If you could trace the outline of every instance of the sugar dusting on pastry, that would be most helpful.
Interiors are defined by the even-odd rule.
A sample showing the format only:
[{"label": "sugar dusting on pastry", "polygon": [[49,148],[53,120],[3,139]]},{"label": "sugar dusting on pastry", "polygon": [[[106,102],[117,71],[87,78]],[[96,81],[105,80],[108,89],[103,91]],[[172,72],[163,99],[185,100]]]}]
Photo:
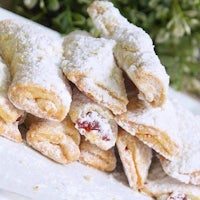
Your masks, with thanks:
[{"label": "sugar dusting on pastry", "polygon": [[[19,108],[38,116],[46,119],[62,121],[62,122],[43,121],[37,122],[30,128],[27,134],[27,143],[46,156],[60,163],[66,164],[78,160],[83,163],[105,171],[113,171],[116,166],[116,156],[114,148],[118,132],[116,122],[129,133],[121,148],[121,158],[127,168],[125,171],[131,187],[136,183],[136,190],[140,188],[144,192],[150,182],[157,193],[161,182],[153,182],[156,178],[160,179],[165,178],[166,174],[162,175],[160,171],[155,173],[152,182],[146,179],[147,174],[151,160],[151,147],[161,155],[160,160],[166,173],[177,179],[175,183],[175,191],[169,191],[167,187],[164,188],[164,195],[159,197],[168,200],[188,200],[193,199],[182,190],[180,192],[181,184],[185,186],[187,182],[187,191],[195,185],[200,185],[200,162],[198,161],[199,143],[200,118],[194,116],[189,112],[180,109],[168,99],[167,94],[169,78],[158,57],[155,53],[151,38],[144,30],[128,22],[110,2],[102,1],[96,1],[87,9],[96,26],[105,38],[94,38],[86,32],[78,31],[71,33],[63,39],[31,25],[8,21],[0,22],[0,51],[11,72],[12,81],[9,92],[9,97],[13,104]],[[127,108],[128,101],[126,94],[122,72],[117,66],[118,64],[135,84],[139,91],[136,102],[131,100]],[[73,82],[88,99],[79,94],[77,103],[71,105],[71,92],[67,79],[63,76],[63,72],[68,79]],[[0,104],[6,104],[7,92],[3,92],[10,78],[3,75],[0,67],[0,93],[4,98],[0,98]],[[21,136],[18,130],[18,122],[14,122],[10,128],[6,126],[4,133],[12,139],[16,136],[20,140]],[[51,114],[57,111],[59,102],[64,105],[64,112],[61,116],[51,117]],[[71,106],[72,110],[69,114],[75,124],[62,124]],[[135,173],[129,170],[130,165],[126,165],[130,161],[136,161],[135,157],[140,158],[130,167],[139,166]],[[80,136],[75,127],[85,136],[80,145],[81,154],[79,148]],[[50,116],[40,114],[40,109],[44,109]],[[19,102],[15,101],[15,94],[20,94]],[[173,182],[171,177],[168,184],[173,187]],[[76,194],[77,188],[73,186],[69,189],[73,188]],[[74,129],[78,134],[73,136]],[[140,140],[130,134],[137,136]],[[133,145],[135,138],[137,142]],[[7,109],[7,104],[3,107]]]},{"label": "sugar dusting on pastry", "polygon": [[21,133],[19,132],[18,125],[18,120],[21,116],[23,112],[14,107],[8,98],[7,93],[10,82],[10,74],[8,69],[0,55],[0,135],[5,137],[13,141],[17,142],[21,142],[22,140]]},{"label": "sugar dusting on pastry", "polygon": [[[66,84],[67,80],[63,77],[60,64],[62,55],[62,39],[54,36],[48,35],[41,29],[33,27],[30,25],[24,24],[26,25],[20,25],[20,31],[17,32],[15,36],[19,46],[15,49],[22,52],[16,52],[14,56],[11,66],[12,69],[12,64],[16,65],[15,59],[21,59],[21,63],[19,63],[19,68],[22,68],[15,75],[12,85],[19,79],[22,78],[23,82],[26,83],[34,82],[36,84],[40,85],[46,89],[55,91],[56,89],[58,94],[60,94],[61,101],[65,102],[68,100],[66,94],[65,95],[66,89]],[[23,56],[23,51],[25,51]]]},{"label": "sugar dusting on pastry", "polygon": [[109,124],[108,120],[105,120],[107,119],[101,117],[98,113],[94,112],[90,112],[80,118],[79,119],[76,124],[76,127],[80,132],[83,135],[87,134],[87,132],[93,131],[97,132],[95,133],[100,136],[102,140],[108,141],[111,140],[112,136],[112,130]]},{"label": "sugar dusting on pastry", "polygon": [[193,200],[197,200],[200,195],[200,190],[199,186],[196,186],[192,184],[186,184],[175,179],[167,175],[163,170],[159,160],[155,157],[154,156],[148,175],[148,177],[145,183],[142,191],[149,195],[149,196],[156,197],[157,200],[170,200],[174,199],[172,197],[175,199],[179,197],[186,197],[186,200],[190,199]]},{"label": "sugar dusting on pastry", "polygon": [[69,113],[69,115],[74,123],[75,123],[75,127],[79,130],[80,134],[85,136],[85,138],[91,142],[92,144],[96,144],[100,149],[107,150],[114,146],[116,141],[118,129],[117,123],[115,122],[114,117],[111,111],[105,107],[93,101],[89,98],[83,94],[75,87],[73,89],[73,99]]},{"label": "sugar dusting on pastry", "polygon": [[95,26],[100,32],[103,36],[112,39],[116,40],[117,44],[114,50],[114,54],[117,61],[119,67],[123,69],[138,88],[140,92],[139,97],[148,102],[153,106],[158,107],[162,105],[165,101],[167,97],[167,92],[169,84],[169,77],[166,72],[164,66],[160,62],[154,50],[153,42],[150,37],[143,29],[132,24],[127,21],[127,19],[122,16],[119,11],[111,2],[103,1],[95,1],[88,7],[88,12]]},{"label": "sugar dusting on pastry", "polygon": [[126,111],[127,100],[122,72],[117,66],[113,54],[113,48],[115,44],[115,41],[102,38],[95,38],[91,36],[84,34],[74,32],[65,37],[63,45],[64,53],[63,70],[68,79],[74,83],[83,93],[92,99],[96,102],[106,107],[111,110],[114,114],[121,113]]},{"label": "sugar dusting on pastry", "polygon": [[[10,75],[8,71],[8,69],[5,64],[4,65],[1,55],[0,57],[0,92],[1,96],[6,97],[7,95],[8,83],[9,85],[10,79]],[[0,98],[1,101],[3,99],[1,98]]]},{"label": "sugar dusting on pastry", "polygon": [[0,57],[0,119],[4,120],[6,122],[13,123],[11,122],[16,122],[17,119],[21,116],[23,112],[19,110],[15,107],[12,104],[9,100],[7,94],[11,79],[10,76],[9,70],[5,63],[4,62],[1,56]]},{"label": "sugar dusting on pastry", "polygon": [[[0,23],[0,27],[2,30],[0,40],[2,54],[4,58],[9,65],[12,77],[12,82],[9,88],[8,97],[16,107],[31,113],[37,116],[52,119],[62,120],[66,115],[69,110],[69,108],[71,101],[71,94],[68,82],[64,77],[60,65],[62,57],[62,39],[53,35],[49,34],[41,28],[37,28],[29,24],[24,24],[9,20],[5,20]],[[53,116],[54,112],[60,114],[57,112],[61,112],[60,116]],[[13,51],[7,51],[7,48],[14,49]],[[47,107],[45,107],[45,103],[47,103]],[[62,109],[60,111],[56,109]]]},{"label": "sugar dusting on pastry", "polygon": [[129,98],[129,103],[127,107],[127,112],[124,113],[115,117],[116,120],[119,125],[128,132],[133,135],[136,135],[139,139],[157,152],[165,157],[170,160],[173,160],[176,156],[181,150],[181,145],[178,136],[178,122],[175,109],[170,100],[167,100],[165,104],[161,107],[152,107],[145,103],[145,102],[138,99],[134,95]]},{"label": "sugar dusting on pastry", "polygon": [[152,159],[152,149],[147,146],[136,138],[136,137],[131,135],[123,129],[119,129],[118,136],[116,144],[123,167],[129,183],[129,185],[132,189],[137,191],[141,189],[146,181],[149,169]]},{"label": "sugar dusting on pastry", "polygon": [[183,108],[178,104],[177,105],[177,101],[173,101],[175,108],[176,106],[177,117],[179,121],[179,126],[178,133],[179,139],[182,145],[182,150],[180,154],[172,161],[171,162],[161,157],[161,161],[163,168],[167,174],[185,183],[191,183],[195,185],[199,185],[200,183],[200,163],[199,159],[197,159],[200,155],[200,117],[195,115]]}]

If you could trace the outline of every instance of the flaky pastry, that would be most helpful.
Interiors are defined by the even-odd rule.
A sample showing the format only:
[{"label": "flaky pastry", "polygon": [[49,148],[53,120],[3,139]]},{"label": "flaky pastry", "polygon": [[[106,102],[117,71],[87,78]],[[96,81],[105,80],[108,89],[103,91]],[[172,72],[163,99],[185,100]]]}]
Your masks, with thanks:
[{"label": "flaky pastry", "polygon": [[139,98],[149,102],[152,106],[157,107],[161,106],[166,100],[169,82],[169,77],[154,50],[154,46],[150,37],[143,29],[136,26],[128,22],[127,19],[122,16],[117,8],[115,8],[111,2],[105,1],[95,1],[88,7],[88,12],[90,16],[93,21],[95,26],[100,32],[102,36],[116,40],[117,44],[114,49],[114,54],[116,59],[119,66],[124,70],[140,91]]},{"label": "flaky pastry", "polygon": [[84,32],[72,32],[72,33],[65,37],[63,44],[64,51],[64,55],[63,70],[68,79],[74,83],[83,93],[94,101],[106,107],[111,110],[115,114],[119,114],[126,111],[126,106],[128,102],[126,94],[122,72],[116,65],[115,60],[113,54],[113,48],[115,45],[115,41],[102,38],[95,38],[89,35]]},{"label": "flaky pastry", "polygon": [[85,136],[87,140],[89,140],[92,144],[96,144],[100,149],[107,150],[114,146],[116,141],[118,129],[118,126],[111,111],[108,109],[96,103],[89,98],[83,94],[76,88],[74,88],[73,91],[73,98],[69,113],[70,116],[72,120],[75,124],[75,127],[79,130],[80,134]]},{"label": "flaky pastry", "polygon": [[129,103],[127,107],[127,112],[124,113],[115,117],[116,121],[121,127],[132,135],[136,136],[143,142],[160,154],[171,161],[181,150],[179,142],[178,133],[178,122],[175,109],[173,105],[168,99],[162,107],[152,107],[143,101],[138,99],[133,92],[129,97]]},{"label": "flaky pastry", "polygon": [[22,111],[17,109],[9,100],[7,95],[9,84],[10,86],[10,74],[8,69],[6,65],[3,61],[1,57],[0,58],[0,135],[1,135],[12,140],[16,142],[18,142],[22,141],[21,135],[18,129],[18,124],[23,114],[23,112]]},{"label": "flaky pastry", "polygon": [[200,117],[195,115],[189,111],[179,105],[179,104],[180,103],[175,100],[172,101],[176,109],[177,114],[177,118],[179,121],[179,126],[178,133],[180,144],[181,142],[182,149],[179,155],[175,157],[175,159],[171,161],[161,156],[160,155],[160,160],[163,168],[166,173],[170,176],[175,178],[182,182],[189,184],[190,183],[196,185],[200,185],[200,144]]},{"label": "flaky pastry", "polygon": [[152,150],[147,146],[137,139],[137,137],[131,135],[124,130],[123,129],[119,129],[118,137],[117,139],[117,143],[116,143],[120,158],[122,162],[125,173],[128,179],[129,184],[132,189],[136,190],[140,190],[143,186],[147,178],[149,168],[151,163],[152,155]]},{"label": "flaky pastry", "polygon": [[40,152],[44,155],[53,160],[57,162],[62,164],[66,164],[70,163],[79,159],[80,153],[79,147],[80,139],[80,135],[76,129],[75,128],[70,118],[66,117],[62,122],[49,121],[40,119],[35,121],[35,119],[31,124],[31,122],[34,117],[32,118],[31,116],[31,119],[27,119],[27,124],[25,119],[25,123],[28,125],[27,126],[31,125],[30,126],[27,132],[26,139],[28,144],[35,149]]},{"label": "flaky pastry", "polygon": [[93,144],[92,144],[83,137],[82,136],[80,147],[80,156],[79,161],[84,164],[95,168],[104,171],[113,171],[116,167],[116,159],[115,155],[114,150],[113,148],[106,151],[101,149],[95,145]]},{"label": "flaky pastry", "polygon": [[31,24],[18,22],[14,20],[4,20],[0,22],[0,50],[2,53],[3,58],[8,65],[10,69],[12,81],[8,91],[8,96],[11,102],[18,108],[41,118],[57,120],[59,121],[63,120],[68,113],[71,101],[71,91],[68,82],[62,73],[61,65],[62,53],[62,39],[50,34],[41,28],[37,28]]}]

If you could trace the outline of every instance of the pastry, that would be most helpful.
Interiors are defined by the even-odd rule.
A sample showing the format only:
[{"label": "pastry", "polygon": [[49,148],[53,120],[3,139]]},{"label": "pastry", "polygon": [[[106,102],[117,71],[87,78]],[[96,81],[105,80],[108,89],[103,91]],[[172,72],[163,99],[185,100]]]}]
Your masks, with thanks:
[{"label": "pastry", "polygon": [[119,129],[119,131],[116,145],[118,150],[121,161],[130,186],[132,188],[135,190],[140,190],[145,182],[147,177],[149,168],[151,163],[152,155],[152,150],[147,146],[137,139],[137,137],[131,135],[124,130],[123,129]]},{"label": "pastry", "polygon": [[31,123],[32,119],[27,119],[27,124],[25,119],[25,123],[28,125],[27,126],[31,125],[30,126],[27,132],[26,139],[28,144],[35,149],[40,152],[47,157],[57,162],[62,164],[66,164],[70,163],[79,159],[80,153],[79,146],[80,140],[80,136],[78,132],[75,128],[70,118],[68,117],[61,122],[52,121],[39,119]]},{"label": "pastry", "polygon": [[71,91],[68,82],[62,73],[61,65],[62,53],[62,42],[61,38],[55,37],[47,32],[45,29],[39,28],[27,23],[22,24],[22,23],[12,20],[3,20],[0,23],[1,36],[0,34],[0,50],[2,53],[3,58],[10,68],[12,79],[8,92],[8,96],[11,102],[18,108],[41,118],[49,119],[61,121],[65,118],[69,110],[71,99]]},{"label": "pastry", "polygon": [[190,183],[196,185],[200,185],[200,144],[200,117],[195,115],[189,111],[182,107],[180,105],[178,101],[174,100],[173,102],[175,107],[176,107],[177,117],[179,121],[179,127],[178,131],[179,135],[179,140],[181,143],[182,149],[180,153],[175,159],[171,161],[161,156],[160,155],[160,160],[163,168],[166,173],[170,176],[180,181],[188,184]]},{"label": "pastry", "polygon": [[200,190],[199,186],[197,186],[190,184],[181,183],[181,182],[169,176],[164,172],[158,159],[154,159],[151,166],[148,177],[147,181],[145,183],[142,191],[149,195],[150,196],[154,197],[160,200],[200,200]]},{"label": "pastry", "polygon": [[81,141],[80,148],[80,156],[79,161],[84,164],[95,168],[104,171],[109,171],[107,172],[113,171],[116,167],[116,159],[115,155],[114,150],[113,148],[106,151],[99,148],[96,145],[92,144],[83,137]]},{"label": "pastry", "polygon": [[8,69],[6,65],[3,61],[1,57],[0,58],[0,135],[10,139],[16,142],[21,142],[22,140],[21,135],[18,129],[18,124],[22,117],[23,113],[23,111],[19,110],[15,107],[12,104],[9,100],[7,94],[8,89],[10,82],[10,74]]},{"label": "pastry", "polygon": [[134,135],[140,139],[143,142],[160,154],[166,158],[170,160],[174,159],[181,149],[179,144],[178,131],[178,121],[176,116],[176,112],[174,107],[170,100],[167,100],[162,107],[152,107],[143,101],[138,99],[137,96],[131,94],[129,97],[129,103],[127,107],[127,112],[120,115],[115,116],[115,119],[121,127],[132,135]]},{"label": "pastry", "polygon": [[69,114],[72,120],[75,124],[75,126],[80,133],[80,134],[85,136],[87,140],[89,140],[92,144],[96,144],[100,149],[107,150],[114,146],[116,141],[118,129],[118,126],[114,119],[114,117],[111,111],[104,107],[96,103],[89,98],[83,94],[75,87],[73,90],[73,98],[70,109]]},{"label": "pastry", "polygon": [[155,107],[159,107],[164,104],[165,100],[166,100],[169,82],[169,77],[154,50],[154,46],[150,37],[143,29],[136,26],[128,22],[127,19],[122,16],[117,8],[115,8],[111,2],[105,1],[95,1],[88,7],[88,12],[95,26],[100,32],[104,37],[114,39],[117,43],[114,49],[114,54],[118,65],[123,69],[139,90],[139,98],[144,100],[150,104]]},{"label": "pastry", "polygon": [[21,116],[23,115],[23,111],[20,110],[15,107],[9,100],[7,94],[10,83],[10,74],[8,69],[6,65],[3,61],[1,57],[0,58],[0,119],[4,120],[6,122],[10,122],[10,123],[14,122],[19,121]]},{"label": "pastry", "polygon": [[115,45],[115,41],[102,38],[95,38],[89,35],[84,32],[76,31],[66,36],[63,43],[64,53],[63,70],[68,79],[74,83],[78,88],[81,91],[87,96],[97,103],[101,104],[109,109],[115,114],[119,114],[126,111],[127,99],[122,72],[116,65],[115,60],[113,54],[113,48]]}]

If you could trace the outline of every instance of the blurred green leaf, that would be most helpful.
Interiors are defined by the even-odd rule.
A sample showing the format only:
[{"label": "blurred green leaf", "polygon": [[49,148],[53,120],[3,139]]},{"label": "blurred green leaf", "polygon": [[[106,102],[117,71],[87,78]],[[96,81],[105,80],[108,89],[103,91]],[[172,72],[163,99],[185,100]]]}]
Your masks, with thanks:
[{"label": "blurred green leaf", "polygon": [[55,11],[59,10],[60,6],[60,5],[58,0],[48,0],[47,3],[47,9],[50,11]]}]

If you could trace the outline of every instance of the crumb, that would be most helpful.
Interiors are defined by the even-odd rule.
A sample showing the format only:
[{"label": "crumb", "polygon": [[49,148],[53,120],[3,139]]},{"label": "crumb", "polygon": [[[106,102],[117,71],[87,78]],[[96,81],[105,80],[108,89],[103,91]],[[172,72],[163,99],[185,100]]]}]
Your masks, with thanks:
[{"label": "crumb", "polygon": [[92,180],[92,176],[88,175],[83,176],[84,179],[88,181],[91,181]]},{"label": "crumb", "polygon": [[35,191],[39,190],[39,186],[37,185],[33,187],[34,191]]}]

